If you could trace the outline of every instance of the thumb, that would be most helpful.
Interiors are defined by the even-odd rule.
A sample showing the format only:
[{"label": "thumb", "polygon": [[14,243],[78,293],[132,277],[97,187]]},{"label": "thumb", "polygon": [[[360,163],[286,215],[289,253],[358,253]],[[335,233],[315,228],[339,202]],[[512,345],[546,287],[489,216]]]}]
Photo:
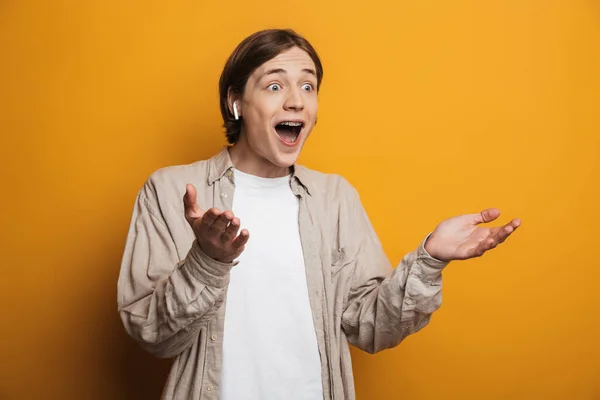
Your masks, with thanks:
[{"label": "thumb", "polygon": [[183,198],[185,214],[186,220],[191,223],[195,219],[200,218],[204,213],[200,208],[197,203],[197,195],[196,188],[191,184],[186,184],[186,192]]},{"label": "thumb", "polygon": [[482,211],[478,214],[473,214],[473,223],[476,224],[487,223],[497,219],[500,215],[500,211],[498,209],[494,208],[490,208]]}]

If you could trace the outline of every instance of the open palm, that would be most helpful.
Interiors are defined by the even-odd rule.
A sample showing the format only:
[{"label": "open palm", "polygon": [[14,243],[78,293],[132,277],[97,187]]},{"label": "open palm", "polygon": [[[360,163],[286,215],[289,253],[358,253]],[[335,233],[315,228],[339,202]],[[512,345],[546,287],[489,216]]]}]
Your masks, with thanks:
[{"label": "open palm", "polygon": [[443,261],[462,260],[481,256],[487,251],[494,248],[501,243],[517,229],[521,223],[520,219],[514,219],[505,225],[496,227],[477,226],[495,220],[501,215],[499,209],[491,208],[476,214],[468,214],[450,218],[439,224],[426,242],[425,248],[431,256]]}]

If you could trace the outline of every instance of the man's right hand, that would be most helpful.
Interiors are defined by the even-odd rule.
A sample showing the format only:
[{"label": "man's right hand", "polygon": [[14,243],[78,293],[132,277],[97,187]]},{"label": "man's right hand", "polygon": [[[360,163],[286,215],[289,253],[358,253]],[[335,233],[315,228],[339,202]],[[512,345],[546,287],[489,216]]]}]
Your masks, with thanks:
[{"label": "man's right hand", "polygon": [[183,199],[186,219],[192,228],[202,251],[207,255],[215,260],[225,263],[229,263],[235,260],[242,252],[249,238],[249,234],[247,230],[243,228],[238,236],[238,231],[240,227],[240,220],[234,216],[232,211],[221,212],[218,208],[212,208],[206,211],[201,210],[197,203],[197,195],[196,188],[189,183],[186,187],[186,192]]}]

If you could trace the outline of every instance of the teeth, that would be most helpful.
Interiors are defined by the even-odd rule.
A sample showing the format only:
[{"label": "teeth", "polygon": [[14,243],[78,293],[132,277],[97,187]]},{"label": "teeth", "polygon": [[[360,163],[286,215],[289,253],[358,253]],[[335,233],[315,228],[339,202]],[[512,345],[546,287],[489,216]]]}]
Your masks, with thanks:
[{"label": "teeth", "polygon": [[286,122],[282,122],[278,125],[296,126],[301,126],[302,124],[301,122],[285,121]]}]

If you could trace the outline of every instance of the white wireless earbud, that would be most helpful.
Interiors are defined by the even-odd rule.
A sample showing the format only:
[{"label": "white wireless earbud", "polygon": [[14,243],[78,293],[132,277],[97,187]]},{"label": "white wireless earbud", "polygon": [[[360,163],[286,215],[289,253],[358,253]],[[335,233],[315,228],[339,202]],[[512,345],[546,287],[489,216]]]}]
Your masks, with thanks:
[{"label": "white wireless earbud", "polygon": [[233,106],[234,116],[235,120],[239,120],[239,115],[238,113],[236,101],[233,102]]}]

